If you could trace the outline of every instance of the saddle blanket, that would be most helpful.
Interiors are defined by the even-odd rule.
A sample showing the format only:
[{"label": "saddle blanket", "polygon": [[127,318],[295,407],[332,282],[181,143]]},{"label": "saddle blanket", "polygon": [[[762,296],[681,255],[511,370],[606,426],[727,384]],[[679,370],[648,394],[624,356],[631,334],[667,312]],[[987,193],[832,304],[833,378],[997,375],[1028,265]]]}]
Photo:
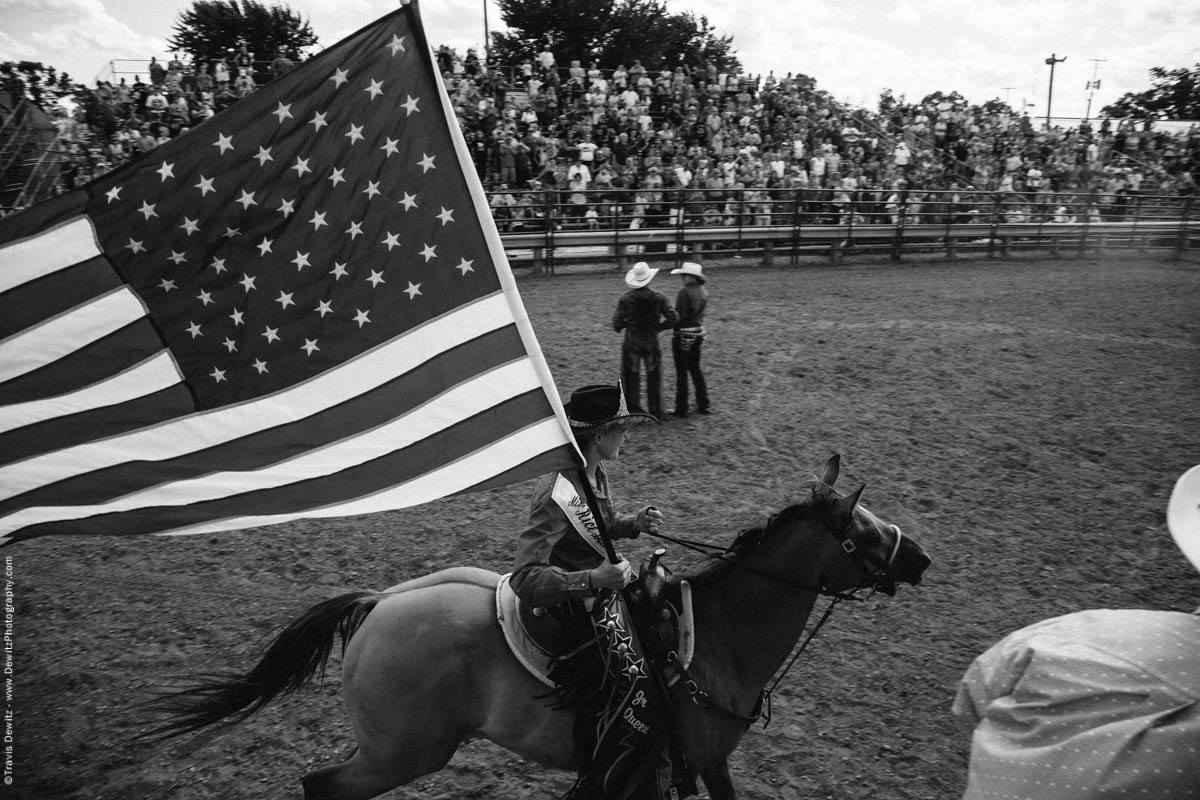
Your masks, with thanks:
[{"label": "saddle blanket", "polygon": [[[497,621],[512,652],[519,662],[537,679],[549,687],[555,688],[555,682],[548,676],[553,656],[540,647],[522,624],[520,616],[520,601],[509,583],[509,573],[501,577],[496,590],[496,607]],[[683,586],[684,601],[679,620],[679,639],[677,651],[683,665],[686,669],[690,664],[694,646],[694,631],[690,598],[690,589],[685,582]]]}]

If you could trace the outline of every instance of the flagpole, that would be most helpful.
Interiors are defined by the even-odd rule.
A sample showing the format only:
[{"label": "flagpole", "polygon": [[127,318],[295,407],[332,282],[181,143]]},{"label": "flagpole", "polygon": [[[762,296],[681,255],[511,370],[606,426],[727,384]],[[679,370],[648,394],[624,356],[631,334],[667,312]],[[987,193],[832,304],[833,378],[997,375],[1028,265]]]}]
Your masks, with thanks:
[{"label": "flagpole", "polygon": [[603,545],[610,563],[617,564],[619,560],[607,529],[606,523],[585,468],[581,467],[579,471],[579,476],[584,489],[585,499],[596,523],[598,535]]}]

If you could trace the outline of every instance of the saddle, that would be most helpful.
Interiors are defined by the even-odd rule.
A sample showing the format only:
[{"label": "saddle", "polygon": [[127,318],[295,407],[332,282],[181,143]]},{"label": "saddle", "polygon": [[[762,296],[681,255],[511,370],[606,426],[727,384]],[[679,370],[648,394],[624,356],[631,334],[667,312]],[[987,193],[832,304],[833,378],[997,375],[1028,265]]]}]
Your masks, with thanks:
[{"label": "saddle", "polygon": [[[670,571],[660,562],[665,550],[659,549],[643,563],[638,582],[631,584],[632,606],[638,627],[652,649],[674,650],[685,669],[689,666],[694,652],[695,634],[691,603],[691,590],[687,582],[672,579]],[[555,655],[560,652],[559,643],[564,622],[544,609],[534,609],[521,602],[512,589],[507,574],[501,578],[496,591],[496,607],[497,621],[514,656],[539,681],[551,688],[555,686],[549,675]],[[673,683],[679,676],[672,676],[668,683]]]}]

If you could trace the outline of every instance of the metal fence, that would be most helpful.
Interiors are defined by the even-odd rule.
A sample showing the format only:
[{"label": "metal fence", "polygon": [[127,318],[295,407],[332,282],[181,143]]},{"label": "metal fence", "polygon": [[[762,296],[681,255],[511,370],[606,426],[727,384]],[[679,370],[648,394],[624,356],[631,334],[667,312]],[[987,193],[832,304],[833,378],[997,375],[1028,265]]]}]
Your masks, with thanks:
[{"label": "metal fence", "polygon": [[686,258],[758,257],[768,263],[783,257],[796,264],[802,256],[825,255],[834,258],[882,251],[894,258],[913,253],[941,251],[952,257],[975,251],[994,256],[1025,250],[1084,254],[1101,249],[1169,249],[1177,255],[1196,247],[1198,206],[1191,196],[1167,196],[1122,192],[1009,192],[845,190],[827,189],[627,190],[492,192],[487,196],[511,262],[552,270],[557,264],[612,258],[619,264],[648,255],[680,261]]}]

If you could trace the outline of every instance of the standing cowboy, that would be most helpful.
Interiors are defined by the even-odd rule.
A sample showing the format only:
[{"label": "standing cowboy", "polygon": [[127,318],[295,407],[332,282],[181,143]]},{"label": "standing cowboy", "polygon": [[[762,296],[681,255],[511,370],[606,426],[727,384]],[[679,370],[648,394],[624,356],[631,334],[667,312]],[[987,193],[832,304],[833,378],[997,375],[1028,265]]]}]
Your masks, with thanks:
[{"label": "standing cowboy", "polygon": [[701,350],[705,335],[704,317],[708,299],[708,293],[705,287],[706,280],[701,265],[693,262],[685,262],[671,273],[680,275],[683,285],[676,296],[675,307],[678,319],[672,339],[672,352],[676,374],[676,393],[673,415],[685,418],[688,414],[688,381],[690,377],[695,387],[696,408],[699,414],[710,414],[709,399],[706,381],[701,368]]},{"label": "standing cowboy", "polygon": [[665,295],[648,287],[659,270],[651,267],[645,262],[638,262],[626,273],[625,282],[631,289],[621,296],[613,316],[612,324],[616,332],[625,332],[622,348],[621,369],[625,400],[630,409],[640,410],[640,369],[644,362],[646,375],[646,409],[657,421],[662,419],[661,390],[661,368],[662,356],[658,338],[659,332],[673,328],[679,318]]}]

